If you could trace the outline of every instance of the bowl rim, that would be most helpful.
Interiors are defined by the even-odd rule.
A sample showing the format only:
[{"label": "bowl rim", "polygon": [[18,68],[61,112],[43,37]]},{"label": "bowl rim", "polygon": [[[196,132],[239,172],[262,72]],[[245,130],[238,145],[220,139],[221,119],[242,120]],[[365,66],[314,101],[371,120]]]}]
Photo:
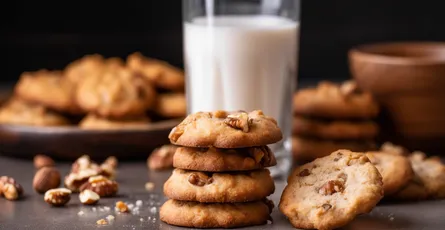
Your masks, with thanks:
[{"label": "bowl rim", "polygon": [[[445,42],[433,41],[399,41],[397,42],[380,42],[363,44],[352,47],[348,52],[348,56],[350,61],[357,58],[358,59],[365,60],[369,62],[390,64],[407,65],[430,65],[445,64]],[[424,48],[435,49],[442,49],[444,54],[442,58],[437,55],[423,56],[397,56],[384,54],[375,52],[375,53],[368,52],[369,50],[394,48],[397,47],[412,48],[416,49],[424,47]]]}]

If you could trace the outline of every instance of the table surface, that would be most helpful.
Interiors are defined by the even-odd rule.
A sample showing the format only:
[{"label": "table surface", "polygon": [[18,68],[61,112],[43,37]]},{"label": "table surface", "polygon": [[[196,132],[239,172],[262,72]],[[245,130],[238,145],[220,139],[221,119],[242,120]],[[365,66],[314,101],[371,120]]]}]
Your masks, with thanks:
[{"label": "table surface", "polygon": [[[30,160],[5,157],[0,156],[0,175],[6,175],[14,177],[24,187],[25,193],[24,198],[17,201],[9,201],[0,197],[0,229],[22,229],[97,229],[96,221],[109,215],[115,216],[115,220],[109,225],[99,227],[107,229],[151,229],[174,230],[183,228],[171,226],[159,221],[159,208],[166,199],[161,192],[164,181],[170,176],[171,171],[157,172],[149,172],[146,167],[145,162],[119,162],[117,180],[120,186],[118,196],[113,198],[103,199],[95,206],[85,206],[79,202],[77,194],[73,194],[70,201],[66,207],[51,207],[43,201],[43,196],[32,191],[32,181],[35,170]],[[360,216],[342,229],[358,229],[362,230],[373,229],[383,230],[388,229],[445,229],[445,200],[436,200],[411,203],[387,203],[379,204],[371,213]],[[274,222],[266,225],[252,227],[243,229],[292,229],[292,227],[283,215],[275,208],[272,214]],[[131,214],[119,214],[114,211],[114,203],[119,200],[134,204],[140,199],[143,203],[139,208],[139,212],[135,212]],[[277,205],[286,182],[276,180],[276,192],[270,197]],[[60,162],[57,166],[63,175],[67,174],[70,164]],[[145,182],[152,182],[156,185],[153,191],[145,191]],[[78,215],[81,210],[84,215]],[[111,207],[108,212],[106,207]]]}]

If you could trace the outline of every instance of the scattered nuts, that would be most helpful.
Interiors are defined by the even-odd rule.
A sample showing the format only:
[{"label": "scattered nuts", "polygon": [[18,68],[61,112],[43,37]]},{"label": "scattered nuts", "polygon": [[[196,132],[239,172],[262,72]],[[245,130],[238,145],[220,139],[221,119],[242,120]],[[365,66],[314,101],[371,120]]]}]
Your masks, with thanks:
[{"label": "scattered nuts", "polygon": [[115,167],[114,169],[111,165],[106,164],[102,164],[101,166],[100,164],[100,172],[98,174],[106,177],[110,179],[114,179],[115,177],[116,171]]},{"label": "scattered nuts", "polygon": [[37,170],[38,169],[45,167],[50,167],[55,165],[55,164],[54,160],[47,156],[42,154],[39,154],[35,156],[33,160],[34,162],[34,166]]},{"label": "scattered nuts", "polygon": [[87,182],[90,177],[98,175],[98,171],[93,169],[86,169],[76,172],[72,172],[67,176],[66,176],[64,181],[65,187],[69,189],[73,192],[78,192],[81,185],[82,185],[86,182]]},{"label": "scattered nuts", "polygon": [[38,170],[35,175],[33,181],[33,189],[39,193],[44,193],[50,189],[56,188],[59,187],[61,181],[61,177],[59,172],[56,168],[52,167],[43,167]]},{"label": "scattered nuts", "polygon": [[77,173],[78,172],[87,169],[91,169],[93,163],[88,155],[84,155],[80,157],[73,163],[73,164],[71,168],[71,172]]},{"label": "scattered nuts", "polygon": [[111,156],[107,158],[102,164],[103,166],[104,164],[108,165],[113,168],[117,168],[118,163],[118,159],[115,156]]},{"label": "scattered nuts", "polygon": [[126,213],[124,212],[129,212],[129,208],[128,207],[124,202],[120,201],[119,201],[117,202],[116,203],[115,207],[119,212]]},{"label": "scattered nuts", "polygon": [[79,200],[80,200],[82,204],[90,205],[95,204],[99,201],[100,197],[98,194],[88,189],[84,190],[79,194]]},{"label": "scattered nuts", "polygon": [[63,188],[58,188],[54,189],[51,189],[46,192],[44,196],[45,203],[46,202],[54,206],[62,206],[66,204],[70,201],[71,197],[71,192],[69,189]]},{"label": "scattered nuts", "polygon": [[154,189],[155,185],[153,182],[147,182],[145,185],[145,189],[148,191],[152,191]]},{"label": "scattered nuts", "polygon": [[189,183],[190,183],[197,186],[203,186],[207,184],[211,184],[213,182],[213,178],[208,176],[203,173],[192,173],[188,178]]},{"label": "scattered nuts", "polygon": [[108,197],[113,196],[117,193],[118,189],[118,185],[117,182],[110,180],[107,178],[103,176],[93,176],[95,177],[90,177],[87,182],[82,185],[81,184],[80,191],[83,191],[87,189],[94,191],[96,193],[101,197]]},{"label": "scattered nuts", "polygon": [[249,127],[252,121],[249,117],[247,113],[239,113],[235,114],[232,114],[228,115],[226,119],[224,121],[225,124],[233,128],[241,130],[246,133],[249,132]]},{"label": "scattered nuts", "polygon": [[96,223],[98,225],[106,225],[109,223],[104,219],[99,219],[101,220],[97,220]]},{"label": "scattered nuts", "polygon": [[0,179],[0,195],[4,196],[6,199],[11,200],[17,200],[23,193],[23,189],[21,185],[16,182],[16,180],[11,177],[3,176],[1,176]]},{"label": "scattered nuts", "polygon": [[154,170],[160,170],[173,168],[173,157],[175,152],[177,148],[177,146],[173,145],[164,145],[159,148],[156,148],[150,155],[147,160],[147,164],[149,169]]},{"label": "scattered nuts", "polygon": [[344,182],[337,180],[330,180],[322,186],[321,187],[318,192],[322,195],[331,195],[337,192],[343,192],[345,188],[344,186]]}]

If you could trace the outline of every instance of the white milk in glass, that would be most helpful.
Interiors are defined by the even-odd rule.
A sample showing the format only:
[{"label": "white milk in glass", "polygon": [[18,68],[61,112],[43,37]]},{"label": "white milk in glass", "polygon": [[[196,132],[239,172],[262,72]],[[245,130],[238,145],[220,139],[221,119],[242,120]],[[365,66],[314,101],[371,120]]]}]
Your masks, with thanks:
[{"label": "white milk in glass", "polygon": [[263,110],[266,115],[272,116],[278,121],[286,140],[290,136],[291,116],[291,97],[295,82],[296,74],[299,23],[292,20],[276,16],[259,15],[261,16],[217,16],[205,18],[196,18],[192,22],[184,24],[184,46],[187,83],[187,92],[188,112],[192,113],[200,111],[227,110],[231,111],[240,110],[249,111],[259,109]]}]

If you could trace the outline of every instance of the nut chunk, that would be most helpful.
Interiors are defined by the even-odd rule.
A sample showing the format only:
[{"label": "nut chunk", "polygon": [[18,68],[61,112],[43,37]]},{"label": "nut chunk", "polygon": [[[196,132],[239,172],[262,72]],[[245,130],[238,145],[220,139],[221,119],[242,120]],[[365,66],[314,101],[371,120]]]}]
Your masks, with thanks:
[{"label": "nut chunk", "polygon": [[250,125],[252,121],[249,117],[247,113],[245,113],[241,112],[241,113],[232,114],[228,115],[224,122],[226,124],[233,128],[241,130],[246,133],[249,132],[249,125]]},{"label": "nut chunk", "polygon": [[173,167],[173,157],[177,147],[173,145],[164,145],[159,148],[155,149],[148,158],[147,161],[148,168],[151,170],[158,170],[169,169]]},{"label": "nut chunk", "polygon": [[64,188],[56,188],[58,189],[53,189],[49,190],[45,193],[44,198],[45,202],[54,206],[62,206],[66,204],[70,201],[71,197],[71,190]]},{"label": "nut chunk", "polygon": [[16,182],[16,180],[11,177],[3,176],[1,176],[0,179],[0,195],[3,195],[6,199],[11,200],[18,200],[23,193],[23,189],[21,185]]},{"label": "nut chunk", "polygon": [[116,195],[116,194],[118,190],[118,186],[117,182],[111,180],[103,176],[93,176],[95,177],[90,177],[87,182],[83,184],[80,188],[80,191],[89,190],[90,190],[96,193],[101,197],[108,197]]},{"label": "nut chunk", "polygon": [[124,202],[120,201],[116,202],[116,204],[115,209],[120,212],[122,213],[129,212],[129,208],[128,207]]},{"label": "nut chunk", "polygon": [[83,190],[79,195],[79,200],[80,200],[82,204],[90,205],[95,204],[99,201],[100,197],[98,194],[90,190],[86,189],[87,190]]}]

